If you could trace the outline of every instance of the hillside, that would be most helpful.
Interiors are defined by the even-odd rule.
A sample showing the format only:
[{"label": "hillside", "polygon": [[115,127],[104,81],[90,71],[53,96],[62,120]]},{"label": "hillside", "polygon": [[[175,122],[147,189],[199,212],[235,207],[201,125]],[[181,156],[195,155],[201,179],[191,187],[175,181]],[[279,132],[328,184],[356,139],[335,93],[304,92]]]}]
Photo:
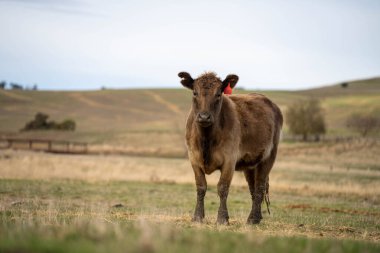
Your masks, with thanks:
[{"label": "hillside", "polygon": [[[118,145],[128,145],[163,149],[176,146],[183,148],[183,137],[185,121],[191,104],[191,94],[188,90],[181,88],[177,89],[106,90],[92,91],[18,91],[0,90],[0,135],[12,135],[45,138],[76,140],[84,141],[92,143]],[[299,99],[303,99],[313,96],[320,98],[326,115],[329,136],[354,135],[345,128],[345,120],[352,112],[366,112],[372,110],[380,110],[380,78],[349,82],[348,88],[342,88],[339,84],[320,88],[300,91],[259,91],[275,101],[284,112],[288,105]],[[31,120],[37,112],[43,112],[48,114],[52,120],[61,121],[67,118],[77,121],[77,129],[74,133],[49,131],[28,133],[19,133],[19,129],[23,127],[27,121]],[[236,90],[236,93],[248,93],[252,91]]]},{"label": "hillside", "polygon": [[360,80],[349,81],[343,82],[329,86],[326,86],[300,91],[301,94],[316,96],[322,97],[352,95],[365,95],[377,93],[380,93],[380,77],[373,78]]}]

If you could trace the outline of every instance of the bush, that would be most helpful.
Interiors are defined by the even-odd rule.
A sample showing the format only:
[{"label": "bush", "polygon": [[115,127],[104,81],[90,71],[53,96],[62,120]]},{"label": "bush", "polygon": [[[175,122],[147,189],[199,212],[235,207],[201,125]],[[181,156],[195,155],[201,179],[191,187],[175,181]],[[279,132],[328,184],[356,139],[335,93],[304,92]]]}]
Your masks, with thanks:
[{"label": "bush", "polygon": [[63,123],[58,124],[57,128],[61,130],[63,130],[74,131],[76,127],[76,125],[75,121],[74,121],[70,119],[67,119],[62,122]]},{"label": "bush", "polygon": [[47,121],[47,120],[49,116],[47,114],[41,113],[40,112],[36,114],[34,120],[28,122],[22,130],[28,131],[29,130],[45,129],[49,129],[49,124]]},{"label": "bush", "polygon": [[286,116],[287,124],[291,133],[295,135],[301,135],[303,140],[303,141],[307,141],[310,135],[314,135],[317,142],[321,134],[324,134],[326,131],[326,126],[322,108],[321,108],[319,100],[315,99],[310,99],[308,100],[301,100],[296,102],[290,106],[286,112]]},{"label": "bush", "polygon": [[349,117],[346,122],[347,127],[358,133],[363,137],[365,137],[372,132],[378,129],[380,129],[380,117],[374,112],[365,114],[355,113],[350,116]]},{"label": "bush", "polygon": [[60,123],[56,123],[55,121],[47,121],[49,117],[47,114],[41,113],[40,112],[35,115],[35,119],[27,123],[23,129],[21,129],[22,131],[39,130],[50,130],[48,129],[57,130],[61,130],[74,131],[76,127],[76,122],[70,119],[67,119]]}]

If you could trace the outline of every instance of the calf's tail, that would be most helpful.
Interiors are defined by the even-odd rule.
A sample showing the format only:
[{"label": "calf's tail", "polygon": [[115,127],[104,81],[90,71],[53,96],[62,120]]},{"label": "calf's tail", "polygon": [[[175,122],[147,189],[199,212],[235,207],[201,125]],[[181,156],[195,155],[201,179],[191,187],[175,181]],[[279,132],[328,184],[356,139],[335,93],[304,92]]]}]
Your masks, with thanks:
[{"label": "calf's tail", "polygon": [[264,198],[266,205],[268,213],[269,214],[270,214],[270,210],[269,205],[270,207],[269,191],[269,176],[266,181],[266,189],[265,191]]}]

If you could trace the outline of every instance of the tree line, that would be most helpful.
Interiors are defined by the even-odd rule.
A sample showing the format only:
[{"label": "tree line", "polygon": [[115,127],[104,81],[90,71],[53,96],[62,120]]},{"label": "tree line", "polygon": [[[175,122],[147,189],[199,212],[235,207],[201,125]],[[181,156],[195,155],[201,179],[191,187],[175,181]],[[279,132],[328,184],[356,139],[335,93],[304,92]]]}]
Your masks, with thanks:
[{"label": "tree line", "polygon": [[18,83],[12,82],[8,83],[5,81],[1,81],[0,84],[0,89],[8,89],[6,88],[13,90],[38,90],[38,88],[37,84],[33,84],[32,86],[25,85],[25,86]]}]

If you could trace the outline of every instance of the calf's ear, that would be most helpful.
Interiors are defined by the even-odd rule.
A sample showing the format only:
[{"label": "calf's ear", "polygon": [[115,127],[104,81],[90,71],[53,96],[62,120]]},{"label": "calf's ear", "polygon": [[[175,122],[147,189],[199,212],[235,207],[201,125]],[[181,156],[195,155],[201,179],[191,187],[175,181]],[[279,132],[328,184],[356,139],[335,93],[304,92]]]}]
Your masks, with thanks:
[{"label": "calf's ear", "polygon": [[181,78],[181,83],[183,86],[192,90],[193,89],[193,85],[194,81],[192,77],[191,77],[189,73],[185,72],[181,72],[177,75]]},{"label": "calf's ear", "polygon": [[228,85],[229,83],[231,88],[234,88],[237,83],[239,79],[239,77],[237,75],[233,74],[229,74],[222,83],[222,91],[224,91],[224,90]]}]

